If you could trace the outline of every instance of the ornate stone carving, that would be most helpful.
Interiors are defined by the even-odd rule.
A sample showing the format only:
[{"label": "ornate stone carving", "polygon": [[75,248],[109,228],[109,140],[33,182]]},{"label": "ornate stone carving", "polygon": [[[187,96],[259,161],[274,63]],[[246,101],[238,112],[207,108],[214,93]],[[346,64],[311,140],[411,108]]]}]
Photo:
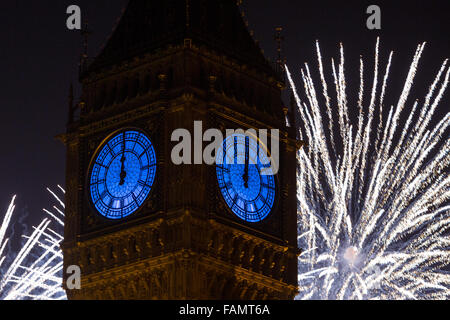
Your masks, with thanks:
[{"label": "ornate stone carving", "polygon": [[[132,57],[95,63],[88,73],[83,74],[83,104],[80,120],[75,120],[68,128],[67,134],[61,137],[67,147],[67,194],[66,239],[63,245],[65,265],[78,264],[82,269],[82,291],[67,291],[70,299],[172,299],[176,298],[231,299],[292,299],[296,290],[296,230],[291,227],[296,224],[295,173],[295,136],[285,126],[277,77],[251,43],[238,42],[254,59],[232,57],[225,54],[231,50],[224,42],[218,46],[202,45],[193,38],[185,42],[176,43]],[[281,151],[285,166],[279,175],[281,185],[278,200],[279,204],[267,221],[259,224],[243,223],[231,213],[218,190],[215,168],[206,166],[174,166],[170,160],[170,137],[174,128],[190,128],[194,120],[203,120],[206,128],[219,128],[223,133],[228,128],[276,128],[281,130]],[[101,141],[113,132],[124,127],[137,127],[147,131],[155,145],[158,161],[158,169],[153,190],[143,206],[135,215],[123,221],[109,221],[98,216],[90,203],[86,184],[90,162]],[[222,18],[222,34],[226,36],[230,21]],[[129,28],[135,28],[134,19],[130,19]],[[108,49],[105,55],[109,57],[115,56]],[[169,17],[168,26],[177,22]],[[118,55],[127,50],[117,50]]]}]

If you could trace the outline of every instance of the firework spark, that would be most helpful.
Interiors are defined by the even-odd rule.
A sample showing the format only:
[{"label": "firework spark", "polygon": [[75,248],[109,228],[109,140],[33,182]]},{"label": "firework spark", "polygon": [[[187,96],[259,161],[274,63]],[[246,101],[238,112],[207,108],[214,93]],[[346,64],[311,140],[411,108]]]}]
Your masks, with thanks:
[{"label": "firework spark", "polygon": [[[350,105],[347,93],[344,66],[344,51],[341,44],[339,64],[331,61],[332,78],[336,92],[336,102],[330,97],[319,44],[316,44],[322,96],[317,92],[308,64],[300,71],[304,87],[305,102],[300,99],[290,73],[286,66],[288,78],[294,94],[301,123],[300,138],[307,141],[308,147],[298,153],[299,246],[305,249],[299,259],[299,299],[445,299],[450,297],[450,274],[444,271],[450,260],[450,241],[447,233],[450,228],[450,208],[448,201],[450,194],[448,168],[450,157],[450,142],[447,138],[450,119],[449,112],[432,128],[431,120],[448,85],[450,72],[448,61],[444,61],[423,101],[416,100],[410,107],[408,100],[425,44],[419,45],[413,59],[403,89],[396,104],[387,109],[388,117],[384,116],[385,98],[393,54],[390,54],[384,70],[379,71],[379,39],[376,45],[373,79],[369,99],[365,102],[364,61],[360,58],[360,86],[356,105]],[[357,118],[354,124],[349,114],[356,109]],[[380,82],[381,71],[384,75]]]},{"label": "firework spark", "polygon": [[[43,211],[49,216],[42,220],[40,224],[36,227],[30,236],[23,236],[26,240],[25,243],[17,254],[0,275],[0,298],[4,300],[18,300],[22,299],[43,300],[58,300],[65,299],[66,295],[62,287],[63,256],[60,248],[60,244],[63,239],[61,233],[51,228],[54,224],[58,231],[63,226],[64,214],[64,204],[58,195],[51,190],[47,189],[51,195],[55,198],[62,209],[57,206],[52,206],[56,213],[54,213],[46,209]],[[11,219],[14,213],[16,196],[14,196],[8,209],[0,229],[0,269],[8,257],[4,254],[9,240],[6,236],[8,230],[11,225]],[[59,186],[58,186],[61,192],[65,191]]]}]

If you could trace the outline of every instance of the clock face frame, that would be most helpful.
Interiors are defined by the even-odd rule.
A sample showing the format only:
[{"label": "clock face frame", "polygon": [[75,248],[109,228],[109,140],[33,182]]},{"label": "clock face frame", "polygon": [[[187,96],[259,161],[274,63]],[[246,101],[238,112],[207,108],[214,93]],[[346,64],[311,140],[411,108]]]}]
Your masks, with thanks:
[{"label": "clock face frame", "polygon": [[157,162],[155,149],[150,139],[142,130],[136,129],[123,129],[112,134],[103,141],[91,162],[88,183],[89,197],[92,205],[99,214],[105,218],[112,220],[118,220],[123,219],[135,213],[140,209],[150,194],[156,177]]},{"label": "clock face frame", "polygon": [[266,220],[274,208],[277,192],[277,182],[274,174],[273,176],[270,161],[266,147],[253,136],[241,134],[233,134],[225,139],[222,146],[218,151],[216,157],[216,174],[219,188],[223,198],[229,208],[235,216],[247,222],[254,223],[258,223]]}]

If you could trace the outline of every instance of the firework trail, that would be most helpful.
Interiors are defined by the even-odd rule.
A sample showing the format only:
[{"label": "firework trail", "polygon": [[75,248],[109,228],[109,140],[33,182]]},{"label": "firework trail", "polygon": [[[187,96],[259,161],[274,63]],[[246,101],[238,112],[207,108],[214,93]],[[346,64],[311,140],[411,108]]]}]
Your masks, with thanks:
[{"label": "firework trail", "polygon": [[[65,299],[66,295],[62,287],[63,256],[60,248],[60,244],[63,239],[61,233],[52,229],[52,225],[56,225],[57,230],[62,229],[64,216],[64,204],[58,195],[51,190],[47,189],[51,195],[55,198],[62,209],[57,206],[52,206],[56,214],[44,208],[44,212],[49,216],[43,219],[30,236],[24,236],[26,241],[11,263],[6,267],[2,265],[8,257],[4,253],[7,244],[9,240],[6,236],[7,231],[11,224],[11,219],[14,213],[16,196],[14,196],[8,209],[0,228],[0,270],[5,271],[0,274],[0,299],[5,300],[19,300],[23,299],[36,300],[56,300]],[[65,191],[59,186],[58,186],[61,192]]]},{"label": "firework trail", "polygon": [[[450,262],[450,208],[448,204],[450,180],[448,172],[450,145],[448,134],[450,118],[449,112],[431,129],[430,122],[448,85],[450,72],[447,59],[443,63],[424,100],[417,100],[409,107],[408,100],[425,44],[418,45],[402,91],[396,104],[387,109],[388,117],[383,117],[385,98],[393,54],[389,56],[385,69],[379,70],[379,41],[377,39],[373,80],[369,99],[365,99],[364,60],[360,58],[360,84],[357,102],[351,106],[347,94],[344,67],[344,51],[341,44],[339,64],[331,61],[332,78],[336,92],[336,102],[330,96],[319,44],[316,45],[322,97],[316,88],[308,64],[300,71],[304,87],[305,102],[300,99],[290,73],[286,66],[288,78],[294,94],[301,123],[300,138],[305,140],[309,145],[298,153],[299,246],[305,250],[299,258],[299,299],[448,299],[450,295],[450,274],[445,271]],[[350,112],[357,110],[356,123],[352,123]]]}]

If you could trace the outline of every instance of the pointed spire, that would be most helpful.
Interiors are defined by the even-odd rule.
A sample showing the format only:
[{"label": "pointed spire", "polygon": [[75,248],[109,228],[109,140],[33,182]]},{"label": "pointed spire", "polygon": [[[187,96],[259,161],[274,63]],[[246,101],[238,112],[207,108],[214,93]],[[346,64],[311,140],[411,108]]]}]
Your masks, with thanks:
[{"label": "pointed spire", "polygon": [[293,92],[291,91],[290,95],[290,99],[289,112],[288,112],[290,119],[291,125],[292,125],[297,128],[298,126],[298,108],[296,100]]},{"label": "pointed spire", "polygon": [[87,21],[86,22],[84,26],[80,31],[82,38],[82,48],[83,46],[82,52],[80,56],[80,76],[87,69],[88,65],[89,56],[88,53],[88,43],[89,37],[92,33],[91,29],[90,31],[89,29],[89,25]]},{"label": "pointed spire", "polygon": [[275,38],[277,45],[277,64],[278,72],[283,72],[284,68],[285,60],[282,55],[282,47],[284,39],[284,38],[282,35],[283,28],[280,26],[275,28],[276,34],[275,33]]},{"label": "pointed spire", "polygon": [[295,93],[291,92],[290,97],[290,108],[291,112],[293,109],[294,111],[297,105],[294,94]]},{"label": "pointed spire", "polygon": [[74,108],[73,104],[74,98],[74,93],[73,84],[72,82],[69,89],[68,104],[69,108],[68,109],[68,124],[72,124],[74,121]]},{"label": "pointed spire", "polygon": [[189,28],[190,26],[190,0],[186,0],[186,28]]},{"label": "pointed spire", "polygon": [[187,38],[196,46],[205,46],[219,53],[265,69],[267,73],[274,73],[274,71],[250,35],[241,14],[236,0],[210,0],[206,1],[200,0],[130,0],[128,5],[118,25],[100,54],[89,67],[89,71],[97,71],[133,58],[137,56],[144,55],[169,46],[183,46]]}]

